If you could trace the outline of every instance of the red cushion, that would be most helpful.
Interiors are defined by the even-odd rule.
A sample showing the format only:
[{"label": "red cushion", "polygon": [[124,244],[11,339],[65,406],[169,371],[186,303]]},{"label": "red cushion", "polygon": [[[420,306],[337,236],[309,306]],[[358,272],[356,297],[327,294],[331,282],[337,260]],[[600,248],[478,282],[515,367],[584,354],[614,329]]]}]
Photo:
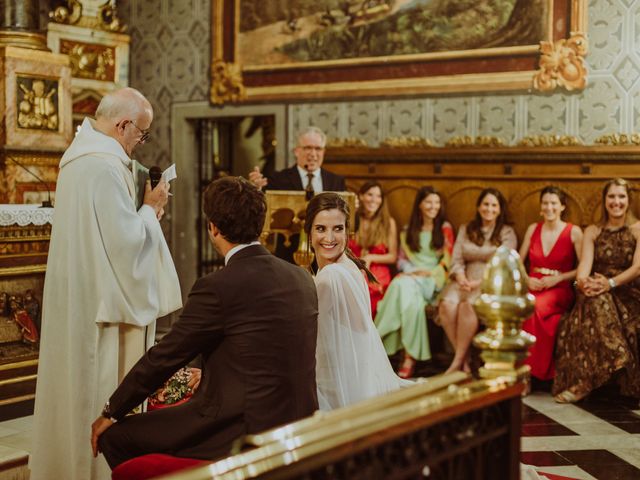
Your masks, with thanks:
[{"label": "red cushion", "polygon": [[176,457],[163,454],[149,454],[131,459],[117,466],[112,472],[112,480],[145,480],[175,472],[191,467],[208,464],[209,462],[197,459]]}]

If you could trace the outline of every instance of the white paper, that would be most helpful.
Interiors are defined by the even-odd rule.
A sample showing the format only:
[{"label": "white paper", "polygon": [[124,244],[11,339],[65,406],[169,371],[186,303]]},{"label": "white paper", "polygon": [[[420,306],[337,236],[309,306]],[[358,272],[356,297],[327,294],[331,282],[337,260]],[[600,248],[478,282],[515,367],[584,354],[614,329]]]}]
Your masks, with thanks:
[{"label": "white paper", "polygon": [[177,178],[176,168],[175,163],[168,167],[162,174],[162,179],[167,183]]}]

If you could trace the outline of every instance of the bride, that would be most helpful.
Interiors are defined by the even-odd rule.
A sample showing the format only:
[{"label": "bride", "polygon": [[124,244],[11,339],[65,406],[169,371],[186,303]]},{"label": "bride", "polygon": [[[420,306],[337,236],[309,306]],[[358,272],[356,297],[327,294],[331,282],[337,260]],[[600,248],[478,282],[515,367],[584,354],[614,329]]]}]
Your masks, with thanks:
[{"label": "bride", "polygon": [[379,335],[372,320],[370,298],[363,272],[374,278],[361,260],[357,259],[347,247],[349,223],[349,208],[345,201],[336,193],[323,193],[314,197],[307,205],[304,228],[316,257],[318,271],[315,279],[318,295],[319,313],[316,358],[316,377],[320,410],[332,410],[413,384],[398,377],[392,369]]}]

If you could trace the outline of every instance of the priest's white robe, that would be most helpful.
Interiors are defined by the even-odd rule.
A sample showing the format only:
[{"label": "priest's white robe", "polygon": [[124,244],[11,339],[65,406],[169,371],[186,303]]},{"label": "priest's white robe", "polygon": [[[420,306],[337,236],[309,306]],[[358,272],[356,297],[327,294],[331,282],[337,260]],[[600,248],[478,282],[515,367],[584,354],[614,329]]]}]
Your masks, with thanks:
[{"label": "priest's white robe", "polygon": [[42,335],[36,393],[32,451],[30,461],[31,479],[100,480],[112,478],[103,455],[93,458],[90,443],[90,426],[128,368],[152,345],[156,319],[181,307],[181,297],[177,274],[159,223],[152,208],[144,205],[136,212],[133,179],[129,167],[131,160],[116,140],[95,130],[91,121],[86,118],[80,131],[61,159],[43,299]]}]

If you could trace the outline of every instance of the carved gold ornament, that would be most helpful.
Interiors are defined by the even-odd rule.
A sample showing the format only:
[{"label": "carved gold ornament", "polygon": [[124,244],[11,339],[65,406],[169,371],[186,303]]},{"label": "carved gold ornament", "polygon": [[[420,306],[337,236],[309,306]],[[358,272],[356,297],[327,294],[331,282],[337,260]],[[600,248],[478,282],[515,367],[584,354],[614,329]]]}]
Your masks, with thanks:
[{"label": "carved gold ornament", "polygon": [[210,95],[212,103],[220,105],[226,102],[237,102],[246,98],[246,90],[243,84],[243,81],[241,68],[239,64],[225,62],[217,58],[212,64],[212,82]]},{"label": "carved gold ornament", "polygon": [[22,77],[18,76],[16,81],[17,87],[17,123],[19,128],[27,129],[50,130],[54,131],[58,129],[58,115],[57,100],[58,82],[54,80],[36,78]]},{"label": "carved gold ornament", "polygon": [[69,55],[73,77],[104,81],[115,81],[115,47],[109,46],[78,42],[67,40],[61,40],[60,47],[60,52]]},{"label": "carved gold ornament", "polygon": [[425,138],[414,136],[408,136],[404,137],[389,137],[382,141],[380,145],[381,147],[396,148],[430,148],[434,147],[434,143],[430,140]]},{"label": "carved gold ornament", "polygon": [[559,87],[563,87],[569,91],[585,88],[587,72],[583,57],[587,54],[587,41],[585,35],[581,33],[572,33],[569,39],[563,39],[553,43],[544,41],[540,43],[541,58],[539,64],[541,69],[534,75],[533,83],[534,89],[545,92],[551,91]]},{"label": "carved gold ornament", "polygon": [[340,148],[367,147],[368,145],[365,139],[353,137],[349,137],[347,138],[333,138],[327,143],[327,147],[336,148]]},{"label": "carved gold ornament", "polygon": [[[49,16],[51,20],[57,23],[74,25],[91,29],[105,30],[112,32],[123,32],[126,28],[121,24],[117,14],[115,3],[109,0],[66,0],[66,5],[57,6],[54,10],[49,12]],[[90,13],[83,12],[86,8]]]},{"label": "carved gold ornament", "polygon": [[614,134],[604,135],[599,137],[595,140],[595,144],[600,145],[610,145],[614,146],[631,145],[640,145],[640,134],[636,133],[631,134]]},{"label": "carved gold ornament", "polygon": [[574,136],[546,135],[531,135],[523,138],[518,142],[518,146],[527,147],[548,147],[571,146],[581,145],[580,140]]},{"label": "carved gold ornament", "polygon": [[488,136],[479,136],[474,138],[469,136],[457,136],[448,140],[445,144],[446,147],[460,148],[467,147],[497,147],[504,146],[504,141],[498,137]]}]

